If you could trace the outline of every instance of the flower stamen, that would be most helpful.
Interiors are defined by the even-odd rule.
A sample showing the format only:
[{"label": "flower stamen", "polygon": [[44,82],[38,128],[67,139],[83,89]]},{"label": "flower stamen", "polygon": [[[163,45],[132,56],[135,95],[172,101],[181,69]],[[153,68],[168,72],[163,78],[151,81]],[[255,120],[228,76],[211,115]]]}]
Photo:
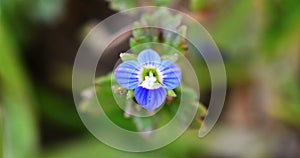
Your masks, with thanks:
[{"label": "flower stamen", "polygon": [[142,81],[141,86],[145,87],[143,88],[151,89],[155,89],[160,87],[162,86],[158,83],[157,82],[157,76],[154,76],[154,73],[151,71],[149,71],[148,76],[145,76],[145,78],[143,82]]}]

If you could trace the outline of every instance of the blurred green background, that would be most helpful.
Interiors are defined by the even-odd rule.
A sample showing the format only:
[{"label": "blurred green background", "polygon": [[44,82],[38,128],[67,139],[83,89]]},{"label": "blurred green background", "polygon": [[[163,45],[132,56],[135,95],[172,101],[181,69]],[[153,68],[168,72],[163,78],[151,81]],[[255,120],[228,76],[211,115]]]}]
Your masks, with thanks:
[{"label": "blurred green background", "polygon": [[[296,0],[167,0],[112,0],[108,1],[98,0],[29,0],[25,1],[17,0],[0,0],[0,124],[1,154],[5,158],[29,158],[110,157],[235,157],[300,157],[300,25],[300,2]],[[177,140],[164,148],[146,153],[128,153],[111,148],[101,143],[89,133],[82,123],[77,113],[73,102],[71,84],[73,62],[78,48],[88,30],[107,17],[121,10],[139,6],[148,5],[167,6],[181,11],[197,19],[211,34],[221,51],[225,62],[228,80],[228,87],[226,101],[221,117],[212,132],[204,138],[198,139],[197,134],[197,129],[190,129]],[[209,101],[210,89],[203,89],[201,101],[206,105]]]}]

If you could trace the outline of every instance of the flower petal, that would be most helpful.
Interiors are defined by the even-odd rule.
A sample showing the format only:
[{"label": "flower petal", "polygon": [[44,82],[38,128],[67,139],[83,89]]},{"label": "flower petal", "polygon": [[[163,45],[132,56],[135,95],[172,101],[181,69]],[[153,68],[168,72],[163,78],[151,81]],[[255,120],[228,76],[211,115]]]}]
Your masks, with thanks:
[{"label": "flower petal", "polygon": [[140,81],[140,79],[138,73],[140,71],[140,67],[138,62],[136,61],[130,60],[132,61],[127,61],[120,64],[114,71],[114,73],[116,80],[121,87],[128,89],[134,89],[139,86],[138,85]]},{"label": "flower petal", "polygon": [[170,89],[174,89],[179,86],[180,83],[182,78],[182,74],[181,70],[179,66],[173,62],[169,60],[166,60],[162,61],[158,68],[161,73],[162,79],[162,84],[163,84],[165,88]]},{"label": "flower petal", "polygon": [[134,94],[135,98],[138,103],[139,104],[144,108],[149,111],[155,110],[157,108],[161,106],[164,102],[166,98],[167,92],[166,94],[166,89],[162,87],[155,89],[151,89],[151,90],[144,88],[140,86],[135,89]]},{"label": "flower petal", "polygon": [[138,56],[138,62],[141,64],[145,65],[149,64],[154,65],[159,64],[161,61],[160,57],[157,52],[151,49],[146,49],[141,52],[140,53]]}]

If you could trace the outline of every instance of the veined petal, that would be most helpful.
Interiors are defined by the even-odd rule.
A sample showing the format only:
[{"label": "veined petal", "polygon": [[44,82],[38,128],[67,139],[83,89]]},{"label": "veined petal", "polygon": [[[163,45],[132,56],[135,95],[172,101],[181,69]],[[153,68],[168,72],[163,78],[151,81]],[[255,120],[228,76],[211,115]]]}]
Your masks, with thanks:
[{"label": "veined petal", "polygon": [[163,61],[162,61],[158,68],[159,68],[160,74],[161,72],[162,84],[163,84],[165,88],[170,89],[174,89],[179,86],[180,83],[182,78],[182,73],[180,67],[178,66],[173,62],[169,60],[165,60]]},{"label": "veined petal", "polygon": [[147,89],[143,87],[140,86],[135,89],[134,94],[135,98],[138,103],[139,104],[144,108],[149,111],[155,110],[157,108],[161,106],[164,102],[166,98],[167,93],[165,88],[161,87],[156,89]]},{"label": "veined petal", "polygon": [[142,51],[138,56],[138,62],[141,64],[146,65],[150,64],[151,65],[155,65],[160,63],[161,61],[159,54],[155,51],[151,49],[146,49]]},{"label": "veined petal", "polygon": [[130,60],[132,61],[127,61],[120,64],[114,71],[114,73],[116,80],[121,87],[128,89],[134,89],[139,86],[138,85],[140,81],[139,75],[138,72],[139,72],[141,67],[140,67],[138,62],[136,61]]}]

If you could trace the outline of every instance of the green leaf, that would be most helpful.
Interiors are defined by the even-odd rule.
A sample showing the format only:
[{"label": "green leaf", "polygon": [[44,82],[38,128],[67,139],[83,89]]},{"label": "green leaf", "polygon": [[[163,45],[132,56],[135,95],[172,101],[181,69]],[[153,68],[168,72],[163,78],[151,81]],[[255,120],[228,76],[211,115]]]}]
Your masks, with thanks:
[{"label": "green leaf", "polygon": [[136,123],[137,127],[139,130],[140,131],[151,131],[153,129],[155,122],[153,118],[155,117],[134,117],[134,122]]},{"label": "green leaf", "polygon": [[141,24],[139,22],[135,22],[133,26],[134,28],[132,32],[134,38],[138,39],[142,39],[145,38],[145,33],[143,29]]},{"label": "green leaf", "polygon": [[146,25],[153,26],[155,22],[153,18],[154,17],[149,14],[145,14],[141,16],[140,22],[144,25]]},{"label": "green leaf", "polygon": [[[196,108],[200,109],[199,108],[200,103],[199,105],[197,94],[195,90],[186,86],[187,85],[182,84],[180,90],[179,88],[175,90],[177,92],[177,96],[172,103],[168,106],[173,115],[174,115],[177,113],[178,107],[180,103],[184,104],[184,106],[189,106],[191,110],[187,110],[179,114],[179,118],[181,122],[181,123],[185,125],[189,123],[189,116],[193,114],[194,114],[195,111],[192,110]],[[204,114],[205,107],[201,107],[201,110],[198,110],[196,114],[196,120],[193,120],[192,124],[195,124],[192,126],[195,126],[200,127],[203,115],[200,116],[200,114]],[[183,93],[185,97],[181,97],[182,95]]]},{"label": "green leaf", "polygon": [[152,47],[153,43],[141,41],[139,42],[137,42],[135,46],[130,48],[131,52],[132,52],[136,54],[137,54],[144,50],[145,49],[150,48],[155,49]]},{"label": "green leaf", "polygon": [[[118,97],[125,98],[119,102],[121,103],[121,104],[125,106],[127,100],[126,98],[127,90],[117,85],[113,75],[110,73],[105,76],[100,77],[96,79],[96,88],[97,98],[105,113],[109,118],[114,123],[122,128],[129,130],[135,131],[136,127],[131,118],[125,118],[124,116],[124,112],[121,108],[120,110],[118,103],[117,104],[115,97],[118,98]],[[92,112],[98,111],[93,109],[94,106],[91,106],[89,100],[92,98],[81,98],[83,99],[81,104],[78,109],[85,110],[81,112],[86,112],[91,114],[91,115],[95,114]],[[116,94],[118,95],[113,95]]]},{"label": "green leaf", "polygon": [[97,78],[95,82],[96,85],[101,85],[103,83],[111,81],[111,79],[115,79],[113,78],[113,74],[112,73],[108,73],[107,75],[100,77]]},{"label": "green leaf", "polygon": [[137,40],[133,39],[135,38],[130,38],[129,44],[132,52],[135,53],[137,52],[133,49],[138,45],[138,44]]}]

